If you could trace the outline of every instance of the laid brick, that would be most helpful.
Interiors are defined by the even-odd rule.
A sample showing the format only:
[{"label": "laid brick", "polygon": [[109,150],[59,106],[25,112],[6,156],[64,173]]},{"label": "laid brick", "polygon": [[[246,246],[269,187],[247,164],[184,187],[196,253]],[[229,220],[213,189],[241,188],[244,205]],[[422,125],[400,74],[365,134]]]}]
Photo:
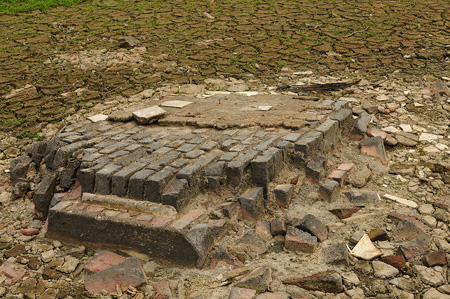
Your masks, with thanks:
[{"label": "laid brick", "polygon": [[99,151],[99,153],[104,154],[110,154],[119,150],[123,148],[124,148],[129,145],[129,142],[126,142],[123,141],[119,142],[115,142],[108,146],[107,146]]},{"label": "laid brick", "polygon": [[185,157],[189,159],[193,159],[197,158],[202,155],[206,153],[202,150],[198,149],[197,150],[193,150],[186,153],[185,156]]},{"label": "laid brick", "polygon": [[78,142],[60,147],[56,152],[55,156],[53,160],[51,169],[57,169],[60,167],[66,166],[67,161],[71,157],[73,153],[81,149],[91,146],[94,142],[90,140],[88,141],[84,140]]},{"label": "laid brick", "polygon": [[255,187],[257,188],[252,188],[248,190],[239,197],[239,201],[241,206],[241,212],[244,219],[255,221],[261,216],[264,211],[263,188],[259,187]]},{"label": "laid brick", "polygon": [[319,241],[323,242],[327,239],[328,233],[328,229],[326,225],[325,225],[316,217],[314,215],[308,214],[301,219],[294,222],[293,226],[316,236]]},{"label": "laid brick", "polygon": [[[147,144],[146,148],[147,152],[151,153],[155,152],[160,149],[164,147],[169,142],[166,140],[156,140],[158,141],[154,141],[148,144]],[[165,150],[168,151],[168,150],[169,149]]]},{"label": "laid brick", "polygon": [[152,155],[156,155],[159,156],[164,155],[172,151],[173,149],[170,147],[164,146],[152,152]]},{"label": "laid brick", "polygon": [[219,159],[217,160],[222,161],[227,161],[227,162],[232,160],[240,153],[236,152],[227,152],[223,154],[219,157]]},{"label": "laid brick", "polygon": [[257,151],[264,151],[271,147],[273,143],[277,141],[282,136],[271,136],[266,138],[255,146],[254,147],[253,149]]},{"label": "laid brick", "polygon": [[317,238],[309,233],[302,231],[292,226],[289,226],[286,233],[285,242],[285,247],[287,250],[298,251],[306,253],[313,253],[317,245]]},{"label": "laid brick", "polygon": [[[148,161],[152,161],[147,167],[147,168],[155,170],[159,170],[159,169],[168,165],[179,158],[180,157],[180,153],[175,151],[168,153],[161,157],[155,160],[152,159],[154,158],[149,158],[153,160],[146,160]],[[144,160],[140,160],[140,162],[145,163]]]},{"label": "laid brick", "polygon": [[65,189],[68,189],[73,184],[73,180],[76,176],[78,170],[81,164],[81,162],[77,159],[75,159],[68,162],[66,168],[65,168],[61,171],[59,181],[60,179],[60,186]]},{"label": "laid brick", "polygon": [[221,147],[222,149],[226,149],[229,148],[238,143],[238,141],[230,139],[228,140],[224,140],[226,141],[222,142]]},{"label": "laid brick", "polygon": [[152,175],[145,180],[145,199],[150,201],[159,203],[161,200],[162,194],[164,190],[170,181],[174,178],[175,174],[175,169],[169,166],[164,168],[160,171]]},{"label": "laid brick", "polygon": [[130,177],[128,185],[128,195],[130,198],[139,199],[144,199],[145,195],[145,182],[147,178],[154,174],[154,170],[148,169],[143,169],[135,173]]},{"label": "laid brick", "polygon": [[177,220],[172,223],[171,227],[175,228],[176,229],[181,230],[187,227],[203,215],[205,215],[207,211],[203,209],[195,209],[190,211],[186,214],[181,217]]},{"label": "laid brick", "polygon": [[282,208],[288,208],[290,204],[292,198],[293,190],[293,185],[291,184],[281,184],[283,185],[279,185],[274,188],[275,198],[277,205]]},{"label": "laid brick", "polygon": [[209,151],[210,151],[218,147],[218,143],[214,141],[208,141],[204,143],[199,147],[200,150]]},{"label": "laid brick", "polygon": [[258,153],[257,151],[250,150],[240,154],[227,164],[226,171],[227,179],[228,183],[234,186],[239,186],[243,177],[245,169],[249,166],[251,161]]},{"label": "laid brick", "polygon": [[180,169],[176,176],[179,179],[186,179],[191,187],[194,185],[194,182],[206,167],[215,160],[216,156],[215,155],[210,153],[209,155],[198,158],[191,163],[185,166],[184,168]]},{"label": "laid brick", "polygon": [[195,144],[187,143],[183,145],[176,150],[184,153],[185,153],[189,152],[193,150],[197,147],[197,144]]},{"label": "laid brick", "polygon": [[287,135],[283,137],[283,140],[291,142],[295,142],[294,143],[299,140],[302,135],[301,133],[291,133],[287,134]]},{"label": "laid brick", "polygon": [[170,205],[174,207],[179,211],[187,202],[186,202],[189,196],[189,185],[187,180],[183,179],[175,179],[170,183],[165,191],[162,196],[162,204],[166,205]]},{"label": "laid brick", "polygon": [[[46,150],[44,155],[45,163],[48,169],[52,169],[53,167],[53,163],[56,153],[59,148],[63,147],[68,144],[57,137],[56,136],[50,140],[47,144]],[[11,169],[13,168],[12,166]]]},{"label": "laid brick", "polygon": [[309,133],[305,136],[295,143],[294,150],[298,152],[302,155],[302,160],[307,160],[320,152],[320,146],[322,142],[323,138],[323,134],[318,131],[314,131]]},{"label": "laid brick", "polygon": [[118,196],[125,196],[128,192],[128,183],[131,176],[138,171],[145,167],[145,164],[139,163],[134,163],[132,164],[127,166],[123,168],[117,172],[112,175],[111,184],[111,193]]},{"label": "laid brick", "polygon": [[122,166],[113,164],[111,164],[104,167],[100,170],[96,172],[95,177],[95,192],[101,194],[110,194],[111,192],[111,179],[113,174],[119,170]]},{"label": "laid brick", "polygon": [[77,179],[81,184],[82,188],[82,192],[92,193],[94,191],[95,175],[94,170],[91,168],[84,168],[86,169],[82,169],[78,172]]},{"label": "laid brick", "polygon": [[336,198],[339,188],[339,183],[333,180],[326,180],[319,188],[319,196],[322,201],[332,201]]},{"label": "laid brick", "polygon": [[307,178],[311,181],[315,183],[317,183],[323,179],[325,177],[328,170],[327,163],[328,159],[325,157],[317,157],[312,159],[307,163],[305,171],[306,173]]},{"label": "laid brick", "polygon": [[231,152],[241,152],[248,148],[250,146],[243,144],[237,144],[233,146],[228,150]]},{"label": "laid brick", "polygon": [[40,183],[39,183],[33,196],[33,202],[35,206],[35,210],[36,214],[40,217],[46,217],[48,213],[49,206],[55,190],[57,174],[53,172],[49,172],[44,175]]},{"label": "laid brick", "polygon": [[316,128],[316,131],[320,132],[323,134],[323,138],[321,148],[321,150],[326,151],[330,150],[330,149],[334,148],[335,145],[339,138],[339,122],[335,120],[329,119],[325,121],[320,125],[320,126]]},{"label": "laid brick", "polygon": [[349,127],[350,124],[352,119],[352,111],[349,109],[341,109],[333,115],[330,119],[335,120],[339,122],[339,126],[341,130],[345,130],[345,128]]},{"label": "laid brick", "polygon": [[268,185],[273,179],[281,170],[284,165],[282,151],[276,148],[268,148],[261,156],[254,158],[251,162],[251,174],[252,180],[256,185],[264,187],[266,191]]},{"label": "laid brick", "polygon": [[181,168],[190,162],[190,160],[188,159],[180,158],[176,160],[171,163],[170,166],[174,167],[175,168]]}]

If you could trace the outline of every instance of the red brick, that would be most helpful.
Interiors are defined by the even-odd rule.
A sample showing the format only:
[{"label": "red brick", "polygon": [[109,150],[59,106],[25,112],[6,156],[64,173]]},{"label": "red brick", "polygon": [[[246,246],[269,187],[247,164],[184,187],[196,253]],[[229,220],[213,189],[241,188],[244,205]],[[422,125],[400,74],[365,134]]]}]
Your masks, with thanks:
[{"label": "red brick", "polygon": [[256,294],[256,290],[243,288],[236,287],[232,289],[230,294],[229,299],[250,299],[254,298]]},{"label": "red brick", "polygon": [[34,228],[24,228],[26,229],[21,229],[20,232],[25,235],[27,236],[31,236],[36,235],[39,233],[39,230]]},{"label": "red brick", "polygon": [[308,253],[313,253],[317,245],[317,237],[313,236],[306,232],[298,230],[294,227],[289,227],[286,234],[285,241],[285,247],[287,250],[298,251]]},{"label": "red brick", "polygon": [[342,163],[344,164],[340,164],[338,168],[338,170],[349,171],[355,166],[355,163]]},{"label": "red brick", "polygon": [[425,225],[420,221],[413,217],[401,214],[395,213],[391,213],[387,216],[390,218],[397,221],[408,220],[412,222],[418,227],[422,230],[425,230]]},{"label": "red brick", "polygon": [[156,293],[153,299],[167,299],[172,298],[172,290],[171,292],[169,281],[164,281],[157,283],[153,284],[154,290],[155,288],[155,293]]},{"label": "red brick", "polygon": [[190,211],[186,214],[181,217],[172,224],[172,227],[180,230],[188,226],[201,216],[205,214],[207,210],[201,209],[196,209]]},{"label": "red brick", "polygon": [[397,255],[393,256],[389,256],[381,258],[380,261],[381,261],[394,267],[400,270],[405,266],[406,262],[405,257],[404,259],[403,255]]},{"label": "red brick", "polygon": [[151,225],[155,227],[160,227],[167,226],[172,220],[172,219],[162,216],[158,217],[156,217],[152,220]]},{"label": "red brick", "polygon": [[229,254],[225,249],[221,248],[219,248],[214,254],[214,255],[211,261],[210,268],[211,269],[215,269],[218,264],[218,263],[223,262],[229,265],[234,269],[242,267],[243,265],[237,258]]},{"label": "red brick", "polygon": [[94,256],[91,261],[86,264],[85,269],[90,272],[92,273],[96,273],[100,271],[104,270],[112,266],[125,260],[127,258],[112,252],[104,250],[99,250]]},{"label": "red brick", "polygon": [[338,273],[331,271],[327,271],[323,272],[310,276],[286,281],[283,281],[283,284],[295,285],[302,288],[309,290],[327,292],[334,293],[338,293],[343,291],[342,278]]},{"label": "red brick", "polygon": [[277,219],[273,219],[270,224],[270,231],[272,235],[285,235],[287,230],[287,223],[286,219],[282,218],[275,218]]},{"label": "red brick", "polygon": [[447,263],[446,253],[442,251],[438,251],[440,252],[433,252],[429,254],[424,257],[424,262],[426,266],[431,267],[439,265],[446,265]]},{"label": "red brick", "polygon": [[148,214],[143,213],[139,215],[134,219],[141,222],[150,222],[154,217],[155,216],[151,215]]},{"label": "red brick", "polygon": [[256,222],[255,229],[255,234],[261,239],[267,241],[272,239],[272,237],[270,229],[270,222],[267,220],[259,220]]},{"label": "red brick", "polygon": [[268,292],[261,294],[256,297],[256,299],[288,299],[290,298],[288,293],[282,292],[276,292],[274,293]]},{"label": "red brick", "polygon": [[429,250],[429,239],[426,235],[422,235],[408,242],[404,243],[399,246],[399,250],[405,257],[408,260],[424,254]]},{"label": "red brick", "polygon": [[328,179],[337,181],[341,187],[343,186],[345,179],[347,175],[347,171],[341,170],[338,169],[333,171],[329,174]]},{"label": "red brick", "polygon": [[2,273],[7,277],[11,279],[13,283],[20,281],[26,274],[27,272],[19,266],[13,263],[7,261],[5,262],[4,262],[0,268],[0,273]]}]

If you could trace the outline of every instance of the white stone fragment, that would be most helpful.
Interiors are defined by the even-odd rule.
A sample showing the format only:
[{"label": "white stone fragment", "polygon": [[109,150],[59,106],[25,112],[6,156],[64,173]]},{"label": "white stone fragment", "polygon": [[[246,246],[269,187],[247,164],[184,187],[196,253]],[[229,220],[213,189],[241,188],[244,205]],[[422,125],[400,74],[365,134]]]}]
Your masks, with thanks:
[{"label": "white stone fragment", "polygon": [[413,132],[412,127],[408,124],[400,124],[399,127],[405,132]]},{"label": "white stone fragment", "polygon": [[190,101],[173,100],[171,101],[167,101],[160,104],[162,105],[160,106],[165,107],[182,108],[188,105],[194,103]]},{"label": "white stone fragment", "polygon": [[360,101],[356,98],[352,97],[341,97],[337,100],[341,101],[354,102],[358,102]]},{"label": "white stone fragment", "polygon": [[374,245],[367,234],[365,234],[356,245],[351,252],[352,255],[359,258],[366,260],[370,260],[374,258],[378,257],[382,255],[382,252],[374,246]]},{"label": "white stone fragment", "polygon": [[109,117],[106,115],[102,114],[98,114],[93,116],[88,117],[89,120],[95,123],[96,122],[102,121],[107,119]]},{"label": "white stone fragment", "polygon": [[390,265],[380,261],[373,261],[372,264],[374,271],[374,275],[377,277],[384,278],[388,278],[393,277],[399,274],[399,270],[396,268]]},{"label": "white stone fragment", "polygon": [[258,92],[254,91],[242,91],[240,92],[236,92],[236,94],[247,96],[254,96],[259,94]]},{"label": "white stone fragment", "polygon": [[435,147],[442,151],[444,151],[450,148],[446,145],[441,143],[439,143],[435,145]]},{"label": "white stone fragment", "polygon": [[389,126],[381,129],[384,130],[382,131],[389,133],[397,133],[401,132],[401,131],[393,126]]},{"label": "white stone fragment", "polygon": [[419,141],[430,141],[437,140],[441,138],[443,138],[443,136],[429,133],[422,133],[421,135],[420,133]]},{"label": "white stone fragment", "polygon": [[385,95],[380,95],[376,97],[376,100],[379,101],[388,101],[389,99],[389,97]]},{"label": "white stone fragment", "polygon": [[398,203],[406,205],[413,208],[415,208],[419,205],[413,201],[405,199],[392,195],[388,194],[384,194],[383,197],[390,200],[394,201]]},{"label": "white stone fragment", "polygon": [[424,152],[429,153],[437,153],[441,151],[436,147],[432,145],[431,145],[429,146],[428,146],[424,148],[423,149]]},{"label": "white stone fragment", "polygon": [[148,108],[147,108],[133,112],[132,114],[138,123],[143,124],[147,124],[163,116],[166,112],[165,110],[157,106],[153,106]]},{"label": "white stone fragment", "polygon": [[260,110],[265,111],[267,111],[271,109],[272,108],[274,107],[272,106],[260,106],[256,107]]}]

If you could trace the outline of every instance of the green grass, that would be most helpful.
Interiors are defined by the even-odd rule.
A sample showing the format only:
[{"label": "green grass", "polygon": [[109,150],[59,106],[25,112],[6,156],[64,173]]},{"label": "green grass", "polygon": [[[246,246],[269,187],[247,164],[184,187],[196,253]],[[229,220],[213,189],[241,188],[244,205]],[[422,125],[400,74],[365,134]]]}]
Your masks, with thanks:
[{"label": "green grass", "polygon": [[70,6],[84,1],[86,0],[0,0],[0,15],[6,14],[13,15],[22,12],[26,12],[35,10],[39,10],[44,11],[50,8],[57,6]]}]

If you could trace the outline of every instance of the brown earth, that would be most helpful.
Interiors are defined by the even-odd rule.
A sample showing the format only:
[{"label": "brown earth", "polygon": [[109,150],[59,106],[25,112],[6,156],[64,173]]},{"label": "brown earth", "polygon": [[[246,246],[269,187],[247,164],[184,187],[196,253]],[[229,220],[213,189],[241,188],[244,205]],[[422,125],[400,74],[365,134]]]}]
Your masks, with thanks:
[{"label": "brown earth", "polygon": [[[2,16],[0,20],[0,95],[29,84],[37,86],[39,97],[28,101],[0,98],[0,117],[2,130],[13,131],[15,135],[39,131],[48,123],[60,120],[90,103],[102,102],[110,96],[120,94],[127,97],[144,89],[158,87],[166,82],[182,84],[189,83],[202,83],[204,79],[224,76],[245,79],[259,78],[264,82],[274,82],[282,69],[311,70],[319,74],[338,74],[346,76],[366,76],[375,80],[386,74],[415,81],[420,74],[427,73],[440,77],[448,74],[450,20],[450,2],[442,0],[392,1],[374,2],[369,0],[357,1],[249,1],[107,1],[81,4],[70,8],[60,7],[44,12],[36,11],[15,16]],[[117,39],[125,36],[132,36],[141,41],[136,51],[120,49]],[[61,97],[61,93],[87,87],[91,92],[80,96]]]}]

